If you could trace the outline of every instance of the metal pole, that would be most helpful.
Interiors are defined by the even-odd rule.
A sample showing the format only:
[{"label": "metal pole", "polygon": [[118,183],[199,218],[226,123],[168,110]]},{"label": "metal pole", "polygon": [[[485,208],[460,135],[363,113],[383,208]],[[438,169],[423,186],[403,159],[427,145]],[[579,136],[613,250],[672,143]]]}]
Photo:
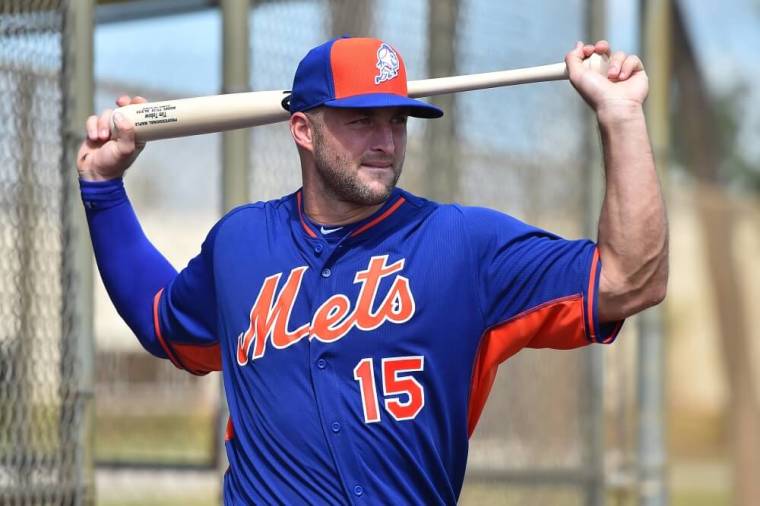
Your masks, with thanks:
[{"label": "metal pole", "polygon": [[350,35],[356,37],[372,37],[375,0],[328,0],[329,15],[328,28],[328,37],[338,37],[344,35]]},{"label": "metal pole", "polygon": [[18,75],[16,102],[22,112],[17,118],[18,122],[17,143],[20,156],[19,165],[20,171],[15,202],[18,224],[18,237],[17,241],[19,293],[18,310],[20,318],[18,332],[13,343],[14,382],[17,386],[15,415],[12,419],[11,437],[21,456],[15,469],[17,484],[21,491],[30,491],[32,486],[31,475],[39,456],[33,443],[34,431],[30,429],[32,417],[34,412],[32,404],[34,384],[34,343],[35,316],[33,312],[34,288],[34,266],[32,262],[37,208],[31,205],[34,181],[33,134],[31,127],[30,115],[34,82],[34,76],[29,71],[20,71]]},{"label": "metal pole", "polygon": [[[250,0],[221,0],[223,24],[223,93],[229,93],[250,91],[250,77],[249,21]],[[249,187],[248,170],[250,151],[250,132],[247,128],[222,133],[222,199],[224,212],[249,201]]]},{"label": "metal pole", "polygon": [[72,426],[61,431],[61,435],[73,433],[73,455],[64,455],[64,463],[69,459],[77,492],[73,504],[94,504],[95,495],[94,466],[94,358],[93,305],[93,272],[92,253],[74,165],[77,147],[82,140],[85,120],[94,108],[93,48],[94,16],[94,0],[69,0],[65,5],[62,84],[64,97],[63,109],[64,113],[62,163],[63,202],[62,206],[63,250],[62,254],[63,312],[62,336],[63,342],[61,361],[62,378],[75,378],[73,417],[62,417],[62,421]]},{"label": "metal pole", "polygon": [[[585,467],[589,474],[589,480],[585,490],[584,505],[589,506],[601,506],[605,504],[604,435],[605,430],[603,389],[604,385],[604,358],[602,346],[592,345],[586,349],[586,364],[587,399],[586,406],[588,421],[585,425],[586,459]],[[586,183],[584,231],[587,237],[596,237],[598,221],[603,191],[600,174],[601,158],[598,138],[595,121],[588,121],[588,130],[586,150],[586,173],[583,179]],[[591,42],[605,38],[606,30],[606,0],[589,0],[587,6],[587,34]]]},{"label": "metal pole", "polygon": [[[637,471],[639,502],[642,506],[661,506],[669,503],[665,477],[665,463],[666,459],[664,417],[665,353],[662,308],[654,307],[639,316],[638,390],[639,402]],[[641,31],[644,58],[650,83],[650,93],[645,107],[655,159],[662,178],[664,178],[669,157],[669,99],[671,46],[670,42],[671,8],[669,1],[644,0]]]},{"label": "metal pole", "polygon": [[[223,26],[222,30],[223,44],[223,93],[250,91],[250,49],[249,18],[251,5],[250,0],[221,0]],[[243,129],[222,133],[222,211],[226,212],[249,201],[249,183],[248,172],[251,150],[249,129]],[[228,410],[223,382],[220,378],[220,391],[219,408],[216,422],[215,453],[216,464],[221,473],[228,467],[224,446],[224,437],[228,415]]]},{"label": "metal pole", "polygon": [[[425,142],[427,150],[425,162],[427,193],[433,199],[445,202],[451,202],[457,199],[459,191],[459,164],[460,156],[456,128],[458,122],[456,118],[456,94],[447,94],[434,97],[430,101],[445,111],[444,118],[425,123]],[[443,2],[436,0],[428,0],[429,17],[428,22],[428,72],[431,77],[456,75],[456,64],[457,26],[459,14],[459,0],[452,0]]]}]

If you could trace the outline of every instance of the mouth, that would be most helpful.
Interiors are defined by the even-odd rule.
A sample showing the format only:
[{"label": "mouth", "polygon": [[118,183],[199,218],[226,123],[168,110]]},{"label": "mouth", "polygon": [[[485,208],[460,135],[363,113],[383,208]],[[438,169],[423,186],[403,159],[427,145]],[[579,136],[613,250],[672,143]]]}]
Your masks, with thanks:
[{"label": "mouth", "polygon": [[390,161],[364,161],[361,165],[366,168],[372,169],[383,170],[392,169],[394,164]]}]

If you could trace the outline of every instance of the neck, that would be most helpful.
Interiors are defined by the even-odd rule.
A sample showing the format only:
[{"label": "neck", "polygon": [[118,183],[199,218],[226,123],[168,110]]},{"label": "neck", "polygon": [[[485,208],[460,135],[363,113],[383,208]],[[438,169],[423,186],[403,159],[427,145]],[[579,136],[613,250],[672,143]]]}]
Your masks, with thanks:
[{"label": "neck", "polygon": [[309,218],[314,222],[322,224],[337,225],[344,225],[360,221],[370,216],[382,207],[385,202],[375,205],[367,206],[344,201],[340,200],[327,191],[319,190],[310,185],[304,185],[303,190],[303,201],[304,211]]}]

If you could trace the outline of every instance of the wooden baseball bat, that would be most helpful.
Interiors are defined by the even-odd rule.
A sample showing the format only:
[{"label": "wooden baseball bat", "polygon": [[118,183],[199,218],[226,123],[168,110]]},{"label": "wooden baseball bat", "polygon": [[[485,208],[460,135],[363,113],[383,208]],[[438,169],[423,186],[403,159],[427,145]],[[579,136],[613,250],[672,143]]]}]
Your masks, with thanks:
[{"label": "wooden baseball bat", "polygon": [[[130,105],[115,109],[135,125],[136,137],[139,142],[216,132],[274,123],[287,120],[289,116],[284,104],[290,92],[285,90],[225,94]],[[568,75],[565,63],[547,65],[502,71],[411,81],[408,82],[408,96],[412,98],[428,97],[448,93],[483,89],[527,83],[568,79]],[[585,65],[606,76],[608,63],[607,59],[595,54],[584,61]],[[112,134],[118,138],[118,129],[112,124]]]}]

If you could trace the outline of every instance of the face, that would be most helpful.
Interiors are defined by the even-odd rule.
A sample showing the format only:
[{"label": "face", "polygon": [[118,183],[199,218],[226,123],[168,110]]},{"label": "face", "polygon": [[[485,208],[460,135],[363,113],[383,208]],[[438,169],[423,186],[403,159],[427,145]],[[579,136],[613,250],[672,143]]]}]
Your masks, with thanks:
[{"label": "face", "polygon": [[316,114],[309,114],[313,129],[313,155],[316,175],[321,181],[324,189],[338,199],[360,205],[378,205],[389,197],[400,176],[405,154],[407,113],[402,108],[352,109],[323,108]]}]

